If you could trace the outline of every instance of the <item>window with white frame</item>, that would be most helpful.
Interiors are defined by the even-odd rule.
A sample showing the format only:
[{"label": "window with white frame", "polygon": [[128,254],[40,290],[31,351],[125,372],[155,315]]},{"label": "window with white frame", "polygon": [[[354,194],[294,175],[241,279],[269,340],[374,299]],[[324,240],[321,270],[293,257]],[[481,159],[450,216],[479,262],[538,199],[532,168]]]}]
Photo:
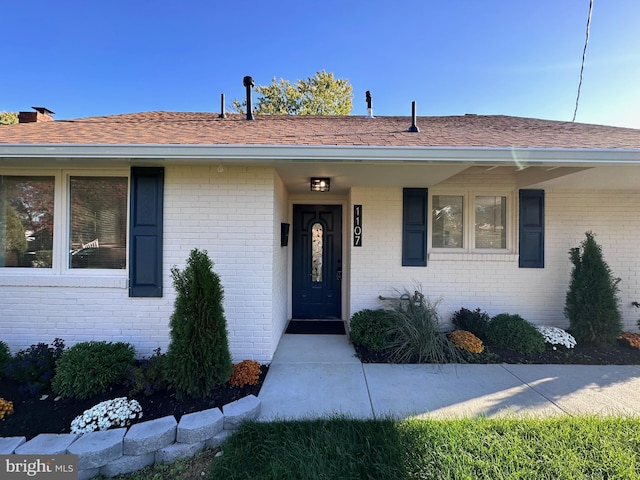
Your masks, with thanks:
[{"label": "window with white frame", "polygon": [[431,199],[431,246],[434,251],[463,252],[505,252],[510,250],[512,233],[510,218],[510,193],[494,194],[486,194],[482,192],[467,191],[459,193],[432,194]]},{"label": "window with white frame", "polygon": [[0,267],[15,267],[48,269],[54,273],[72,272],[77,269],[99,269],[105,271],[126,269],[127,264],[128,190],[128,175],[100,174],[76,174],[72,171],[56,171],[46,175],[0,175]]}]

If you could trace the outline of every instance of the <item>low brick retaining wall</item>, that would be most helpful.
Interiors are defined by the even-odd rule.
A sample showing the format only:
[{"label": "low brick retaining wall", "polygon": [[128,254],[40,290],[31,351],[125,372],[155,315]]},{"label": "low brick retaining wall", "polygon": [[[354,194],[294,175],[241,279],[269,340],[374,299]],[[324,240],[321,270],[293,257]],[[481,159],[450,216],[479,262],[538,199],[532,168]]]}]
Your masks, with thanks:
[{"label": "low brick retaining wall", "polygon": [[78,455],[79,480],[88,480],[100,474],[106,477],[113,477],[121,474],[133,472],[155,463],[169,464],[180,458],[191,457],[201,450],[220,446],[225,439],[245,421],[256,419],[260,412],[260,400],[252,394],[222,407],[183,415],[178,423],[173,415],[145,422],[138,423],[130,427],[80,434],[41,434],[27,442],[25,437],[8,437],[0,438],[0,454],[35,454],[42,455],[73,454]]}]

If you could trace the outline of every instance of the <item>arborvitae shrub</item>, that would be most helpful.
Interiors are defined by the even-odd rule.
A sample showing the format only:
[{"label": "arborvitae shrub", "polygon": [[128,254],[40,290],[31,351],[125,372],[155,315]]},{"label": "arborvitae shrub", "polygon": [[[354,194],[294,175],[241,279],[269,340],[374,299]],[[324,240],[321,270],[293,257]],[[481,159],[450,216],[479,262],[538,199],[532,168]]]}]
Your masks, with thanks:
[{"label": "arborvitae shrub", "polygon": [[353,343],[367,348],[373,351],[380,352],[387,346],[389,339],[390,316],[388,311],[381,309],[371,310],[373,309],[364,309],[355,313],[352,317],[350,323],[350,336]]},{"label": "arborvitae shrub", "polygon": [[166,357],[167,367],[167,378],[179,396],[187,395],[196,398],[206,397],[214,387],[227,382],[232,372],[232,364],[228,343],[226,322],[223,305],[224,293],[219,277],[212,269],[213,265],[206,252],[193,249],[183,272],[174,266],[171,271],[177,295],[173,313],[170,320],[171,338]]},{"label": "arborvitae shrub", "polygon": [[52,382],[52,390],[64,397],[69,397],[77,399],[86,399],[107,391],[110,386],[123,382],[135,362],[135,351],[133,345],[123,342],[90,341],[76,344],[67,350],[57,363],[56,372]]},{"label": "arborvitae shrub", "polygon": [[479,307],[476,310],[472,311],[465,308],[462,308],[453,314],[452,322],[458,329],[468,331],[472,333],[477,337],[483,340],[486,340],[486,332],[491,319],[488,313],[481,311]]},{"label": "arborvitae shrub", "polygon": [[622,331],[621,314],[617,295],[619,279],[614,277],[610,268],[604,260],[600,246],[596,243],[593,232],[587,232],[585,240],[581,243],[580,247],[572,248],[569,252],[570,259],[573,264],[570,284],[566,297],[564,312],[570,323],[570,331],[578,343],[588,343],[598,345],[608,345],[613,344]]},{"label": "arborvitae shrub", "polygon": [[502,313],[492,318],[487,330],[487,344],[496,348],[512,350],[523,354],[542,353],[545,349],[545,342],[543,336],[535,326],[518,315],[514,314]]},{"label": "arborvitae shrub", "polygon": [[0,340],[0,380],[5,376],[5,371],[7,366],[12,358],[8,345],[4,342]]}]

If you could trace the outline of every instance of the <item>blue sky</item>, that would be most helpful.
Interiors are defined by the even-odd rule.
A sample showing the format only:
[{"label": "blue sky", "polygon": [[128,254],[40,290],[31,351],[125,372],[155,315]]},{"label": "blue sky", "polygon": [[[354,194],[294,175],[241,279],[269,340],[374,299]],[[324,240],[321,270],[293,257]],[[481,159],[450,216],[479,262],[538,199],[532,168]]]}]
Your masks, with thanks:
[{"label": "blue sky", "polygon": [[[306,1],[140,0],[23,0],[2,2],[3,39],[0,43],[0,111],[29,110],[31,106],[44,106],[56,112],[56,119],[156,110],[220,112],[220,94],[225,93],[227,101],[245,96],[241,78],[250,74],[258,84],[269,84],[274,77],[292,80],[310,77],[323,69],[351,82],[354,94],[352,115],[366,115],[365,90],[372,91],[374,115],[411,115],[411,101],[416,100],[419,115],[501,114],[571,121],[574,114],[589,0],[450,0],[354,1],[344,0]],[[577,121],[640,128],[640,2],[636,0],[594,0],[590,37]]]}]

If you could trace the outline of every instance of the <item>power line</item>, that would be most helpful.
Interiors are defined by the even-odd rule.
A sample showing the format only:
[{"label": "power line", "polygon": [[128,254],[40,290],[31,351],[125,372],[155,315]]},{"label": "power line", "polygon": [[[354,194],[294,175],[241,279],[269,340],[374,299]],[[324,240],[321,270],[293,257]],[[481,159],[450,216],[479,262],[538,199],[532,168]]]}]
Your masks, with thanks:
[{"label": "power line", "polygon": [[579,82],[576,99],[574,112],[572,121],[575,122],[576,117],[577,113],[583,77],[586,55],[589,38],[589,33],[592,14],[593,4],[593,0],[590,0],[589,5],[589,9],[586,27],[586,35],[582,58],[582,62],[580,72]]}]

